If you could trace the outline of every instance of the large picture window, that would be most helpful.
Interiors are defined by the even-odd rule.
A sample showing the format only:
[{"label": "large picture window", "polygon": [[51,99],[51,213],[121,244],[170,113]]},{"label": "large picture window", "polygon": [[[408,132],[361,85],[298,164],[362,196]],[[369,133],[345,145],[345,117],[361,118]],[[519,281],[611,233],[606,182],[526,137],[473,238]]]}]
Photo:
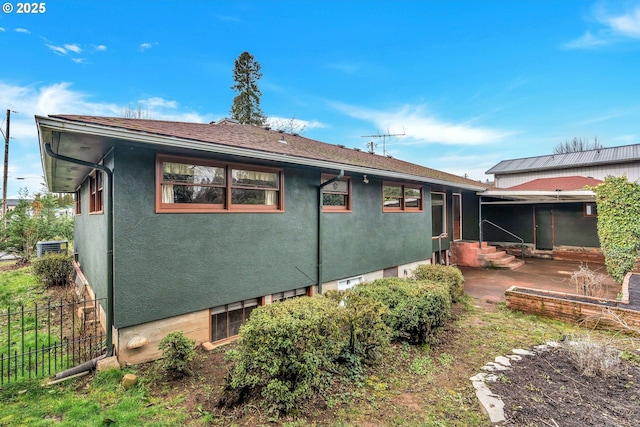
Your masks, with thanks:
[{"label": "large picture window", "polygon": [[432,237],[436,238],[442,234],[447,234],[446,219],[446,193],[431,193],[432,226]]},{"label": "large picture window", "polygon": [[253,211],[258,212],[283,210],[282,189],[282,170],[277,169],[222,163],[211,161],[182,158],[159,155],[157,159],[156,171],[157,175],[156,203],[158,212],[213,212],[236,211]]},{"label": "large picture window", "polygon": [[[322,188],[322,195],[323,211],[330,212],[347,212],[351,211],[351,179],[348,177],[344,177]],[[322,183],[323,183],[335,177],[330,175],[322,175]]]},{"label": "large picture window", "polygon": [[423,196],[422,187],[417,185],[402,184],[396,183],[383,183],[383,212],[400,212],[423,211]]}]

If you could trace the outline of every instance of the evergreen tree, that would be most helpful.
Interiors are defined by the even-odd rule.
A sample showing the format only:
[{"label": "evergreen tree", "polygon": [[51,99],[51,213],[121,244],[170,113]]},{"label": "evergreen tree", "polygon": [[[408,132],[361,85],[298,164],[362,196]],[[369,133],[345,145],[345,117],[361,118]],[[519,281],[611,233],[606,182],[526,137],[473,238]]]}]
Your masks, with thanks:
[{"label": "evergreen tree", "polygon": [[233,73],[235,84],[230,88],[239,94],[234,98],[231,110],[231,117],[243,124],[252,124],[261,126],[265,124],[266,117],[260,108],[260,99],[261,93],[258,87],[257,82],[262,76],[260,65],[249,52],[244,52],[235,60]]}]

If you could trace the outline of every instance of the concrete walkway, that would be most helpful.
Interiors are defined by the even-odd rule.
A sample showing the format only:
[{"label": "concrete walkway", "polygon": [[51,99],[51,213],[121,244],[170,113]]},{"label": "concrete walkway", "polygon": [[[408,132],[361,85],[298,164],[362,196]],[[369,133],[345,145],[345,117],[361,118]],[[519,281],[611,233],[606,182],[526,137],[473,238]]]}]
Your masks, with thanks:
[{"label": "concrete walkway", "polygon": [[[523,287],[571,293],[576,293],[576,289],[570,282],[571,275],[580,268],[580,262],[551,260],[532,258],[526,258],[525,265],[515,270],[504,270],[484,268],[459,267],[465,278],[465,292],[478,300],[478,305],[494,304],[505,300],[504,292],[511,286]],[[615,299],[622,286],[615,283],[608,275],[605,283],[607,291],[606,298]],[[590,270],[606,275],[606,267],[602,264],[591,263],[587,264]]]}]

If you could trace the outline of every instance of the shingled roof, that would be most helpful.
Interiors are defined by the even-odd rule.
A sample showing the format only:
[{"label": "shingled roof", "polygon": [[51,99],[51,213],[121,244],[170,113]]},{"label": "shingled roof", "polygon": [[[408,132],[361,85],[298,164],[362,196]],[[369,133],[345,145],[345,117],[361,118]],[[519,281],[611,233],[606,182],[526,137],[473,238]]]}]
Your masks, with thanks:
[{"label": "shingled roof", "polygon": [[566,177],[540,178],[514,186],[502,189],[504,190],[519,191],[563,191],[582,190],[588,187],[594,187],[603,182],[597,179],[580,176],[568,176]]},{"label": "shingled roof", "polygon": [[422,178],[427,182],[442,182],[463,188],[478,190],[488,187],[480,182],[390,157],[333,144],[326,143],[304,137],[300,135],[286,133],[264,127],[240,124],[234,120],[225,119],[207,124],[169,121],[77,115],[55,115],[49,117],[79,124],[85,124],[93,127],[110,128],[152,137],[175,138],[183,142],[203,143],[207,144],[245,149],[258,154],[260,153],[284,156],[293,164],[302,159],[324,161],[342,165],[348,170],[349,165],[375,170],[400,173]]}]

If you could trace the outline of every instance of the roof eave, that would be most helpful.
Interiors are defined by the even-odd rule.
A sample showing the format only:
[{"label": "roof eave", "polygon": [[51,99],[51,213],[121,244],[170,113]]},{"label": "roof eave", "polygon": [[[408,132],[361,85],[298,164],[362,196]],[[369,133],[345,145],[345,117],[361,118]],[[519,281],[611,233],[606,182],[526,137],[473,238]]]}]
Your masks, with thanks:
[{"label": "roof eave", "polygon": [[[135,142],[164,147],[180,148],[250,158],[258,160],[266,160],[327,169],[342,170],[358,173],[375,175],[387,178],[415,181],[448,186],[473,191],[482,191],[486,187],[459,183],[416,175],[373,168],[335,162],[249,149],[156,134],[152,134],[90,123],[76,122],[63,119],[43,116],[36,116],[39,132],[42,136],[42,129],[46,128],[54,132],[70,132],[98,136],[106,138],[122,139]],[[48,157],[44,151],[44,142],[40,136],[40,143],[41,155]],[[46,162],[43,156],[43,165],[46,179]]]}]

